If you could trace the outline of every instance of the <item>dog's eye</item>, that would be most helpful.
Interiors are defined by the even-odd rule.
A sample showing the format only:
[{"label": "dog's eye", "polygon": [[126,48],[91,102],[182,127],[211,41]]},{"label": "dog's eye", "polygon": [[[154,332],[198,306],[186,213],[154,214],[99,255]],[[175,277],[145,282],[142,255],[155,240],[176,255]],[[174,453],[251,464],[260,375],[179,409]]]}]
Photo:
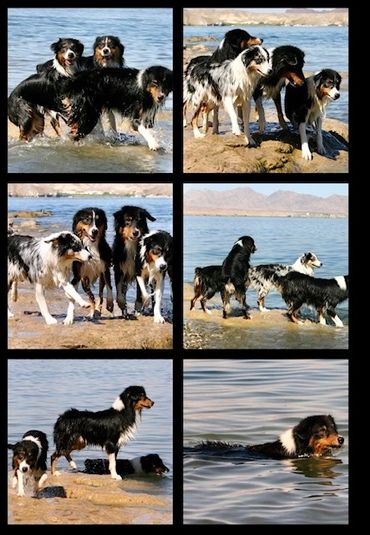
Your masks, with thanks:
[{"label": "dog's eye", "polygon": [[158,85],[159,85],[157,80],[153,80],[151,83],[152,86],[154,87],[158,87]]}]

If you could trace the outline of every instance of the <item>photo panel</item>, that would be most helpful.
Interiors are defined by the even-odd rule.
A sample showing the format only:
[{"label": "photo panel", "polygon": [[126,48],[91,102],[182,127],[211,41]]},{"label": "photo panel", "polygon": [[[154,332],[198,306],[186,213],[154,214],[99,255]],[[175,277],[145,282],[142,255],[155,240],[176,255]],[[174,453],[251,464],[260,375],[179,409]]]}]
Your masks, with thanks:
[{"label": "photo panel", "polygon": [[315,359],[313,353],[312,358],[287,360],[279,359],[184,359],[184,524],[348,524],[348,359]]},{"label": "photo panel", "polygon": [[234,184],[233,183],[184,183],[184,349],[348,349],[348,186],[344,184],[313,184],[273,183]]},{"label": "photo panel", "polygon": [[173,8],[115,8],[55,7],[41,8],[17,7],[8,10],[8,173],[171,173],[173,169],[172,90]]},{"label": "photo panel", "polygon": [[184,77],[183,100],[184,142],[183,173],[348,173],[348,9],[327,10],[299,8],[288,9],[248,8],[225,8],[185,8],[183,14],[183,61]]},{"label": "photo panel", "polygon": [[[172,524],[173,443],[172,438],[172,359],[8,359],[8,443],[12,445],[8,457],[8,524]],[[53,454],[54,463],[52,467],[49,458]],[[27,396],[27,412],[23,405]],[[110,456],[102,448],[111,451]],[[17,469],[14,477],[14,465]],[[114,463],[116,450],[118,454]]]},{"label": "photo panel", "polygon": [[8,349],[171,349],[173,345],[172,317],[173,313],[172,290],[172,183],[44,183],[28,184],[15,182],[8,184],[8,214],[9,302]]}]

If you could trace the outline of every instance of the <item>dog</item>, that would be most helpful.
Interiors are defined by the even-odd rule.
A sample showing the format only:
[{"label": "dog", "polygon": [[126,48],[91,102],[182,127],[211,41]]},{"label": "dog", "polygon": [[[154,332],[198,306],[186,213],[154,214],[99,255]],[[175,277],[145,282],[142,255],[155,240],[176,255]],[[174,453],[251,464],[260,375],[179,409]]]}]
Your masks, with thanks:
[{"label": "dog", "polygon": [[299,87],[287,86],[285,96],[285,114],[294,126],[298,126],[300,135],[302,156],[305,160],[312,160],[312,154],[309,148],[306,129],[307,125],[314,125],[316,129],[316,134],[317,150],[319,154],[325,155],[326,151],[323,144],[322,133],[322,122],[325,116],[326,108],[330,102],[337,100],[340,96],[340,86],[342,78],[339,73],[331,69],[324,69],[314,75],[307,78],[305,84]]},{"label": "dog", "polygon": [[[62,287],[68,300],[72,303],[76,301],[82,307],[89,308],[91,304],[82,299],[73,286],[69,281],[73,262],[86,262],[92,258],[91,254],[84,248],[80,239],[72,233],[67,231],[62,231],[50,235],[44,238],[36,238],[29,236],[16,234],[8,236],[8,294],[14,283],[27,280],[35,286],[36,299],[41,313],[48,325],[56,324],[57,320],[50,315],[44,295],[44,290],[53,286]],[[14,317],[8,307],[8,318]],[[69,323],[68,315],[64,322]]]},{"label": "dog", "polygon": [[[188,104],[195,89],[193,82],[193,69],[196,65],[200,65],[205,71],[209,70],[209,66],[213,63],[221,63],[226,60],[233,60],[244,50],[249,47],[255,45],[261,45],[264,40],[251,35],[243,29],[235,29],[227,32],[219,45],[211,56],[198,56],[191,59],[185,70],[183,92],[183,112],[184,128],[187,124],[186,113]],[[218,133],[218,108],[216,105],[213,111],[213,133]],[[208,128],[208,114],[206,112],[203,123],[203,129],[206,134]]]},{"label": "dog", "polygon": [[[118,37],[110,35],[105,36],[100,36],[96,37],[93,47],[93,55],[89,56],[84,59],[84,68],[88,70],[99,68],[113,67],[114,68],[123,68],[125,64],[124,53],[125,48]],[[111,111],[104,111],[103,113],[107,118],[109,126],[114,134],[117,134],[117,128],[114,113]]]},{"label": "dog", "polygon": [[144,307],[148,304],[150,295],[147,291],[147,285],[151,286],[154,299],[154,323],[163,323],[166,321],[161,314],[161,306],[164,284],[164,280],[168,267],[173,261],[173,241],[172,237],[168,232],[161,230],[157,230],[144,235],[139,242],[139,254],[137,257],[137,281],[140,288]]},{"label": "dog", "polygon": [[7,448],[13,450],[12,465],[14,472],[12,483],[13,488],[17,487],[17,496],[25,496],[24,485],[24,478],[30,476],[33,478],[35,494],[40,489],[47,478],[47,462],[48,442],[46,434],[41,431],[35,430],[31,430],[24,433],[21,440],[15,444],[8,444]]},{"label": "dog", "polygon": [[261,78],[256,90],[254,92],[253,97],[256,103],[256,108],[258,113],[259,133],[264,134],[266,122],[263,105],[263,99],[273,99],[277,112],[278,120],[279,124],[282,129],[288,129],[288,126],[284,118],[281,101],[281,90],[286,83],[290,84],[294,87],[301,87],[305,82],[305,78],[303,73],[304,59],[305,53],[295,46],[287,45],[277,47],[270,51],[272,72],[268,76]]},{"label": "dog", "polygon": [[155,121],[156,114],[164,103],[166,98],[172,90],[173,80],[173,74],[171,70],[161,66],[153,66],[142,70],[125,68],[120,69],[112,68],[97,69],[82,72],[71,81],[66,97],[65,104],[68,109],[68,123],[71,128],[70,134],[73,140],[77,141],[89,134],[96,125],[103,110],[109,110],[117,112],[123,117],[129,119],[133,129],[143,136],[151,151],[161,148],[151,131]]},{"label": "dog", "polygon": [[[130,460],[126,459],[116,459],[116,466],[117,472],[122,478],[126,475],[156,475],[160,476],[169,471],[169,467],[165,466],[158,454],[148,454],[148,455],[137,457]],[[86,459],[84,463],[86,473],[103,475],[104,474],[109,474],[109,467],[107,459]]]},{"label": "dog", "polygon": [[145,390],[142,386],[130,386],[123,391],[114,402],[111,408],[96,412],[73,409],[68,410],[58,417],[54,427],[54,440],[56,448],[51,457],[51,475],[59,475],[57,468],[57,459],[64,455],[72,469],[77,469],[76,463],[72,460],[71,451],[80,450],[89,445],[93,445],[105,448],[109,462],[109,471],[112,478],[118,480],[123,479],[116,472],[116,458],[121,446],[127,443],[133,437],[140,419],[142,409],[152,407],[155,403],[147,397]]},{"label": "dog", "polygon": [[244,50],[233,60],[227,60],[220,63],[212,63],[205,70],[202,64],[195,65],[192,70],[192,77],[194,88],[193,92],[188,100],[188,105],[194,111],[191,123],[195,138],[204,137],[205,134],[200,132],[198,128],[198,117],[201,111],[208,113],[212,109],[222,103],[230,118],[232,126],[232,134],[241,135],[236,110],[236,106],[241,106],[243,115],[244,131],[247,146],[252,146],[256,144],[250,134],[249,129],[250,101],[253,94],[261,77],[269,75],[271,71],[268,51],[260,46],[253,46]]},{"label": "dog", "polygon": [[104,36],[97,36],[93,45],[93,55],[84,58],[84,68],[87,69],[114,67],[121,68],[125,65],[124,54],[125,48],[118,37],[110,35]]},{"label": "dog", "polygon": [[225,290],[225,282],[222,276],[222,265],[210,265],[212,266],[198,267],[195,268],[194,277],[194,295],[190,302],[190,312],[194,309],[197,300],[200,298],[200,302],[203,312],[211,315],[211,311],[207,308],[207,301],[213,297],[217,291],[219,291],[223,302],[225,298],[224,294]]},{"label": "dog", "polygon": [[288,306],[288,316],[292,322],[297,324],[304,323],[297,316],[298,311],[304,303],[315,308],[318,318],[320,324],[325,325],[326,322],[324,314],[328,315],[337,327],[343,327],[343,322],[337,315],[335,309],[338,304],[348,299],[349,279],[348,275],[335,277],[330,279],[318,278],[314,278],[299,272],[292,271],[283,277],[275,276],[275,280],[283,298]]},{"label": "dog", "polygon": [[300,256],[292,265],[276,264],[267,264],[255,266],[250,268],[248,274],[248,286],[256,290],[257,294],[257,302],[260,312],[266,312],[265,303],[265,299],[271,289],[276,288],[275,275],[282,276],[286,275],[289,271],[295,271],[312,276],[314,275],[314,268],[320,268],[322,263],[313,252],[308,252]]},{"label": "dog", "polygon": [[[126,319],[133,319],[135,316],[128,314],[127,307],[126,297],[128,286],[136,280],[137,268],[138,244],[140,238],[150,232],[146,221],[157,221],[146,209],[136,206],[126,205],[114,213],[115,227],[115,236],[112,249],[113,263],[115,281],[117,297],[117,303],[122,312],[122,316]],[[135,305],[135,311],[140,312],[142,305],[142,301],[140,288],[137,284],[137,295]]]},{"label": "dog", "polygon": [[246,301],[246,284],[248,280],[248,276],[250,265],[250,257],[257,249],[254,240],[249,236],[242,236],[236,241],[231,250],[225,259],[222,265],[222,277],[225,282],[225,287],[223,303],[223,317],[225,320],[230,309],[230,296],[234,294],[236,298],[242,306],[243,315],[244,319],[250,319],[248,308]]},{"label": "dog", "polygon": [[337,449],[342,447],[344,443],[344,438],[338,434],[337,427],[334,418],[330,415],[314,415],[307,417],[300,421],[297,425],[281,434],[278,440],[256,445],[248,445],[232,444],[215,441],[210,441],[204,442],[195,447],[195,450],[206,452],[219,452],[238,448],[243,449],[248,453],[255,453],[269,458],[278,460],[312,456],[321,456],[330,453],[332,449]]},{"label": "dog", "polygon": [[[107,219],[104,210],[94,207],[89,207],[78,210],[73,218],[72,230],[80,239],[84,246],[91,256],[90,261],[82,263],[76,262],[72,263],[73,277],[71,283],[76,289],[80,280],[83,289],[89,298],[91,309],[90,318],[95,319],[96,309],[95,299],[91,287],[99,278],[99,292],[98,313],[101,314],[103,299],[103,292],[105,285],[107,288],[107,311],[113,312],[113,295],[111,282],[110,269],[112,258],[112,251],[106,240],[105,236],[107,228]],[[72,324],[74,317],[74,303],[70,301],[66,320],[65,324]]]},{"label": "dog", "polygon": [[84,46],[81,42],[75,39],[60,39],[52,44],[51,48],[55,54],[55,58],[37,66],[38,73],[32,75],[17,85],[8,98],[8,115],[11,122],[19,127],[19,137],[20,141],[30,142],[36,135],[44,133],[45,114],[50,117],[52,127],[60,137],[61,131],[59,117],[64,117],[65,109],[63,102],[64,81],[75,75],[77,71],[81,69],[81,62]]}]

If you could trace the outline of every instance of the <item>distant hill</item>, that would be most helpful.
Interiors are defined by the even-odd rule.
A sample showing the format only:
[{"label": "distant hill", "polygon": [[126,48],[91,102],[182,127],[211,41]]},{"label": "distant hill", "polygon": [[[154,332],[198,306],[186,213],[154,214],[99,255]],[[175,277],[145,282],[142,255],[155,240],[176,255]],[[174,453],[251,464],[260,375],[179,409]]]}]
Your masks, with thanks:
[{"label": "distant hill", "polygon": [[172,184],[142,183],[137,184],[131,183],[119,184],[105,183],[101,184],[89,183],[74,183],[70,184],[64,183],[44,184],[40,183],[20,184],[12,183],[8,185],[8,196],[29,196],[33,197],[44,196],[58,196],[81,195],[113,195],[138,197],[157,196],[172,196]]},{"label": "distant hill", "polygon": [[204,189],[188,191],[184,196],[184,214],[224,215],[256,215],[299,216],[344,217],[348,216],[348,197],[339,195],[333,195],[325,198],[307,194],[301,194],[291,191],[283,191],[279,190],[269,195],[261,194],[248,187],[241,187],[223,191],[217,191]]}]

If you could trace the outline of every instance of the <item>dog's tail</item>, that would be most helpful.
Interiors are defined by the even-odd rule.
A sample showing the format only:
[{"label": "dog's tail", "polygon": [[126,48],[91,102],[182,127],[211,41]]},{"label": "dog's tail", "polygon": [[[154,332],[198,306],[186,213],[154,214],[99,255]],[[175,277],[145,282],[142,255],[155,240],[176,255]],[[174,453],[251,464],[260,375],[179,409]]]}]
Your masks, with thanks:
[{"label": "dog's tail", "polygon": [[204,441],[194,446],[193,450],[198,451],[213,451],[226,450],[240,448],[244,448],[246,447],[240,444],[234,444],[226,442],[218,441]]}]

